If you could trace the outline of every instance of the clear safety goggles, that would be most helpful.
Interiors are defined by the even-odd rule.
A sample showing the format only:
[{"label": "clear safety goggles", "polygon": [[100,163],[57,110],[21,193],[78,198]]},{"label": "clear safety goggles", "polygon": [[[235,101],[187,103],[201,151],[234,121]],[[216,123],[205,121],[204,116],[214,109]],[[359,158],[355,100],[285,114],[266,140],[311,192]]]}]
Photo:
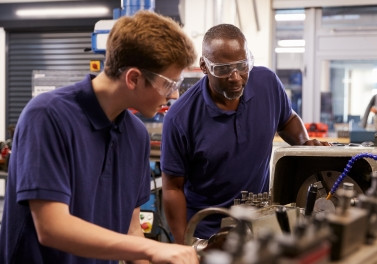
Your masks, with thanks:
[{"label": "clear safety goggles", "polygon": [[235,71],[236,71],[240,74],[245,74],[249,72],[253,67],[254,60],[253,59],[252,55],[250,55],[250,57],[244,60],[237,61],[229,63],[214,63],[210,61],[210,60],[203,56],[202,57],[205,63],[207,68],[213,76],[217,77],[218,78],[228,78]]},{"label": "clear safety goggles", "polygon": [[181,76],[179,80],[175,81],[170,79],[170,78],[164,76],[147,70],[141,69],[141,71],[145,77],[158,92],[163,96],[169,96],[178,90],[182,83],[185,77]]}]

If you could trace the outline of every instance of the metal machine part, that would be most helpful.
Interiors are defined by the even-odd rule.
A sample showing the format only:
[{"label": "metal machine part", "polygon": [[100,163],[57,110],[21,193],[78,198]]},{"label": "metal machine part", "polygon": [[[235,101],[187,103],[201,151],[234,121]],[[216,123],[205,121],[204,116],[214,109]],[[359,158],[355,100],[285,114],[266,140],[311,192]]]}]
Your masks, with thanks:
[{"label": "metal machine part", "polygon": [[[244,210],[250,210],[254,212],[254,217],[249,221],[248,225],[251,233],[256,237],[264,233],[266,228],[273,234],[280,234],[288,231],[293,229],[296,223],[300,213],[300,209],[293,205],[289,204],[284,206],[280,205],[269,205],[262,208],[247,206],[249,205],[238,205],[238,207]],[[238,222],[232,217],[223,217],[221,224],[221,228],[225,228],[231,226],[235,226]],[[286,219],[284,213],[280,212],[280,210],[285,210]],[[233,207],[237,208],[237,206],[233,206]],[[282,206],[285,209],[281,209]]]},{"label": "metal machine part", "polygon": [[316,200],[318,189],[317,185],[315,184],[311,184],[308,189],[307,193],[307,197],[306,202],[304,214],[306,216],[311,216],[313,211],[314,205]]},{"label": "metal machine part", "polygon": [[277,219],[280,227],[283,233],[291,233],[290,225],[289,224],[289,220],[286,207],[284,206],[277,206],[276,211],[275,209],[276,217]]},{"label": "metal machine part", "polygon": [[[351,158],[357,154],[364,153],[377,154],[377,148],[358,146],[345,146],[321,147],[299,146],[292,146],[288,147],[279,147],[274,150],[273,157],[271,163],[271,179],[270,183],[271,199],[273,204],[281,204],[296,203],[298,207],[304,208],[306,201],[306,193],[310,185],[320,181],[323,187],[318,189],[318,195],[317,200],[321,197],[325,198],[340,174],[343,172]],[[357,194],[364,192],[371,186],[371,172],[377,169],[377,163],[373,160],[369,158],[362,158],[355,161],[343,181],[354,183]],[[330,200],[336,205],[338,199],[335,198]]]},{"label": "metal machine part", "polygon": [[234,205],[238,205],[243,204],[252,206],[257,207],[259,208],[268,206],[271,202],[271,194],[267,193],[268,192],[258,193],[256,194],[252,192],[245,191],[241,191],[241,199],[234,199]]},{"label": "metal machine part", "polygon": [[[258,208],[243,204],[233,206],[229,209],[219,208],[208,208],[198,212],[190,221],[185,236],[185,244],[192,245],[197,251],[202,264],[222,263],[229,264],[297,263],[293,261],[307,261],[302,263],[314,264],[323,263],[329,259],[329,242],[330,232],[323,219],[311,218],[307,218],[295,221],[291,230],[289,218],[287,212],[298,212],[297,208],[278,205],[268,206],[265,208]],[[227,230],[224,230],[213,236],[206,242],[202,240],[192,237],[197,224],[203,219],[209,215],[217,213],[230,216],[234,221]],[[284,223],[279,222],[276,215],[280,215]],[[256,232],[255,226],[257,222],[261,228]],[[280,232],[275,232],[272,226],[276,225]],[[271,225],[271,219],[274,219],[275,223]],[[311,261],[307,262],[308,259],[312,259]]]},{"label": "metal machine part", "polygon": [[[194,247],[200,256],[201,264],[207,264],[218,263],[222,264],[303,263],[313,264],[332,263],[331,261],[346,261],[338,263],[352,263],[348,260],[353,260],[352,255],[364,246],[367,237],[372,238],[377,229],[368,218],[375,213],[377,197],[377,173],[373,173],[373,186],[364,194],[359,194],[355,205],[351,202],[356,196],[353,183],[347,182],[343,183],[343,188],[337,190],[338,203],[334,211],[321,214],[315,211],[316,206],[313,202],[322,187],[320,182],[310,186],[307,191],[307,203],[304,208],[295,207],[294,204],[286,205],[268,205],[264,207],[248,206],[246,197],[250,196],[244,191],[240,200],[235,201],[236,204],[229,209],[221,208],[208,208],[197,213],[190,221],[185,237],[185,243]],[[208,241],[191,237],[199,221],[212,214],[224,214],[227,220],[219,233],[214,234]],[[288,212],[295,212],[296,218],[291,222]],[[364,263],[365,255],[362,251],[362,261],[353,263]],[[360,196],[374,198],[368,201]],[[275,227],[281,231],[276,233]],[[362,201],[365,208],[361,208]],[[374,253],[366,252],[370,255]]]},{"label": "metal machine part", "polygon": [[355,196],[355,192],[351,183],[347,183],[343,185],[343,189],[340,189],[336,192],[340,200],[339,206],[336,209],[336,213],[327,215],[327,219],[335,237],[332,241],[331,254],[331,260],[338,260],[352,253],[363,245],[367,233],[368,213],[367,211],[356,207],[350,207],[350,201]]},{"label": "metal machine part", "polygon": [[[325,164],[317,164],[308,157],[296,157],[291,159],[284,156],[281,163],[277,167],[281,169],[283,177],[272,179],[273,185],[280,188],[271,190],[272,197],[262,204],[257,195],[243,191],[240,199],[235,201],[235,205],[228,209],[217,208],[212,209],[212,213],[220,212],[225,215],[222,224],[222,231],[210,238],[205,247],[200,253],[202,264],[222,263],[226,264],[303,263],[317,264],[330,262],[363,264],[376,263],[377,246],[366,248],[365,243],[377,245],[376,237],[377,231],[377,172],[371,175],[371,171],[377,171],[377,166],[364,158],[377,160],[377,155],[369,153],[355,153],[354,157],[330,157],[330,161],[325,161],[326,157],[319,156],[314,159]],[[223,256],[224,262],[214,262],[219,251]],[[289,212],[295,212],[296,219],[290,221]],[[202,213],[196,221],[203,219],[210,211]],[[217,244],[217,248],[210,247],[211,241],[222,242]],[[290,202],[278,204],[278,200]],[[185,242],[193,240],[185,237]],[[281,232],[275,232],[275,226]],[[295,172],[286,174],[292,170]],[[309,169],[310,173],[304,171]],[[195,224],[190,227],[195,228]]]},{"label": "metal machine part", "polygon": [[[272,241],[273,235],[269,232],[260,232],[258,236],[251,232],[252,222],[259,217],[261,209],[244,204],[232,206],[230,209],[220,208],[208,208],[200,211],[192,217],[188,224],[186,231],[184,240],[186,245],[192,245],[196,250],[201,259],[202,264],[222,263],[226,264],[237,263],[274,263],[274,261],[277,251],[268,245]],[[198,223],[206,217],[213,214],[222,214],[231,218],[235,221],[230,225],[223,228],[218,234],[214,234],[206,243],[201,239],[194,238],[193,234]]]},{"label": "metal machine part", "polygon": [[312,211],[316,214],[319,214],[334,213],[336,208],[335,207],[334,203],[330,200],[328,200],[325,198],[321,197],[315,201],[314,207],[314,211]]},{"label": "metal machine part", "polygon": [[310,218],[304,215],[297,223],[292,233],[288,235],[278,236],[276,238],[280,250],[277,263],[306,263],[311,264],[328,263],[330,256],[330,243],[331,231],[328,226],[326,220],[322,217],[315,216]]},{"label": "metal machine part", "polygon": [[[335,193],[330,199],[331,203],[325,201],[326,196],[330,192],[331,188],[339,177],[341,173],[337,171],[322,171],[314,174],[310,176],[303,182],[298,191],[296,199],[296,203],[298,207],[305,207],[307,194],[307,191],[310,185],[316,185],[318,189],[316,199],[317,201],[314,207],[314,210],[316,213],[321,211],[334,212],[335,208],[339,203],[339,198]],[[348,182],[353,184],[355,192],[356,192],[355,197],[359,194],[362,194],[363,192],[361,188],[354,179],[348,176],[344,178],[344,182]]]},{"label": "metal machine part", "polygon": [[211,215],[214,214],[222,214],[227,216],[231,216],[230,212],[228,209],[224,208],[207,208],[200,211],[193,216],[188,223],[185,233],[184,238],[184,244],[189,245],[195,245],[196,248],[198,252],[199,252],[204,249],[208,244],[204,243],[201,238],[196,238],[193,236],[196,229],[198,223],[206,217]]},{"label": "metal machine part", "polygon": [[357,205],[360,208],[362,208],[368,211],[368,228],[365,242],[368,244],[372,244],[375,240],[377,237],[377,171],[372,172],[372,182],[371,187],[367,190],[365,195],[363,194],[359,195],[359,199]]}]

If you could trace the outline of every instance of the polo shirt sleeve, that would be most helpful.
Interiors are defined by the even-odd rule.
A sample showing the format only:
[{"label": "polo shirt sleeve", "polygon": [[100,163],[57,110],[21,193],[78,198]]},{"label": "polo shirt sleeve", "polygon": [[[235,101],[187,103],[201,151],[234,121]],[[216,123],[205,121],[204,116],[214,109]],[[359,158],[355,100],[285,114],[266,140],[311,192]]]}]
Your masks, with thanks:
[{"label": "polo shirt sleeve", "polygon": [[281,81],[278,76],[274,74],[275,75],[277,91],[279,100],[280,101],[278,105],[280,105],[280,116],[278,126],[279,128],[283,126],[290,117],[292,114],[292,105],[290,100]]},{"label": "polo shirt sleeve", "polygon": [[13,147],[17,147],[16,168],[18,177],[17,182],[17,202],[21,202],[32,199],[41,199],[58,201],[68,204],[70,199],[70,186],[69,175],[67,165],[67,154],[64,150],[64,143],[62,135],[60,134],[59,123],[46,105],[50,103],[47,96],[41,95],[33,100],[24,110],[16,127],[17,133],[15,133],[17,145]]},{"label": "polo shirt sleeve", "polygon": [[175,122],[175,120],[169,112],[173,109],[170,109],[164,119],[163,126],[162,140],[161,147],[161,170],[165,173],[174,176],[185,176],[185,173],[187,165],[187,158],[184,158],[189,155],[187,155],[187,145],[188,147],[187,138],[184,132],[181,128],[182,123]]},{"label": "polo shirt sleeve", "polygon": [[137,207],[139,207],[146,203],[150,198],[151,191],[151,186],[150,155],[150,138],[148,134],[149,133],[145,133],[145,138],[144,161],[143,163],[144,165],[142,169],[142,178],[140,186],[140,190],[138,200],[136,206]]}]

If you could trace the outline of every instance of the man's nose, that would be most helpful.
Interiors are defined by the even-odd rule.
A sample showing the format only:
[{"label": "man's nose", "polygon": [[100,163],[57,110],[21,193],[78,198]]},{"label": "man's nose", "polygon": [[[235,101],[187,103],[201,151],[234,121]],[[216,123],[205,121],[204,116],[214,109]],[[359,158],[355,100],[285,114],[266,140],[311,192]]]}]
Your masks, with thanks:
[{"label": "man's nose", "polygon": [[238,70],[236,68],[232,70],[231,73],[230,73],[228,78],[234,79],[238,79],[242,77],[241,76]]},{"label": "man's nose", "polygon": [[166,98],[168,100],[173,99],[175,100],[179,98],[179,89],[176,90],[168,95]]}]

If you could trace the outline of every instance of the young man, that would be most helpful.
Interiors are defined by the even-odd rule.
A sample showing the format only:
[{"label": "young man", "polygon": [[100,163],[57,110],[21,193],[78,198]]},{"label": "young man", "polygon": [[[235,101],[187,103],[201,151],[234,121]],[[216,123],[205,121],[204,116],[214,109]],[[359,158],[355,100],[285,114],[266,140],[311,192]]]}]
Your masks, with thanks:
[{"label": "young man", "polygon": [[[185,93],[169,110],[164,119],[161,160],[163,187],[163,205],[170,228],[177,243],[182,243],[187,222],[196,212],[208,207],[231,207],[235,198],[239,198],[242,190],[257,193],[269,191],[269,165],[273,143],[276,132],[287,142],[292,145],[329,145],[328,143],[310,139],[301,119],[291,108],[291,104],[278,77],[266,67],[253,67],[253,58],[248,49],[246,40],[243,34],[237,27],[227,24],[221,24],[209,29],[204,37],[200,62],[200,67],[205,76]],[[219,231],[222,215],[212,215],[202,220],[197,226],[195,236],[205,239]]]},{"label": "young man", "polygon": [[140,206],[149,200],[150,192],[150,171],[149,162],[150,138],[142,122],[126,109],[134,108],[146,117],[151,117],[172,98],[176,97],[183,69],[195,61],[196,56],[193,44],[173,20],[151,12],[140,11],[131,17],[122,17],[115,24],[108,38],[105,68],[97,77],[89,75],[81,82],[40,95],[30,101],[21,114],[15,132],[10,163],[0,241],[0,263],[116,263],[121,260],[149,263],[198,263],[197,255],[191,247],[164,243],[144,238],[139,221]]}]

